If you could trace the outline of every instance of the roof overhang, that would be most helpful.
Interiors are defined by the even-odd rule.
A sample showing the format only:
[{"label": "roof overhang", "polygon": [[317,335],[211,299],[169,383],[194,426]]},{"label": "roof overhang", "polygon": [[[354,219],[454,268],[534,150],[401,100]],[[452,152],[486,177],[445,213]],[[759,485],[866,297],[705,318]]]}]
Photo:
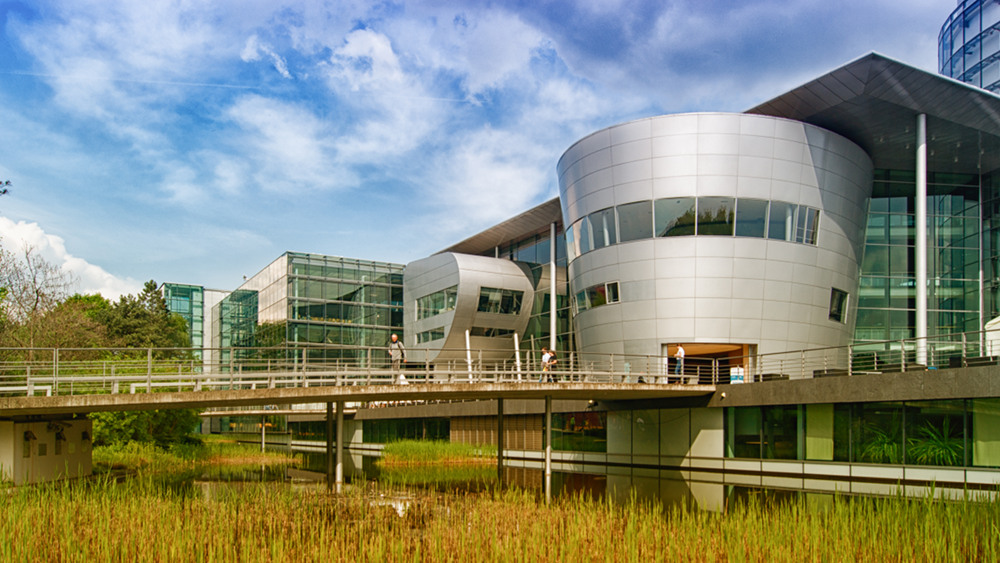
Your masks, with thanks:
[{"label": "roof overhang", "polygon": [[868,152],[877,168],[912,169],[915,164],[915,143],[917,114],[927,114],[928,168],[936,172],[975,173],[1000,168],[1000,97],[985,90],[893,60],[877,53],[870,53],[747,111],[751,113],[783,117],[816,125],[847,137]]},{"label": "roof overhang", "polygon": [[535,234],[549,233],[551,223],[562,224],[562,216],[559,198],[556,197],[516,216],[468,238],[437,253],[450,252],[481,255],[486,254],[492,255],[495,248],[504,243],[522,239]]}]

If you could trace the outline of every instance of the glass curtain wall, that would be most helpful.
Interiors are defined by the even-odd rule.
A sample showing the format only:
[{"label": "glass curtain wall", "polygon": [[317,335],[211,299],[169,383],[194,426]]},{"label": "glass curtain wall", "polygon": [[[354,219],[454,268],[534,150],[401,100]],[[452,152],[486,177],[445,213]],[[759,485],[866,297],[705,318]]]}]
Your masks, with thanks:
[{"label": "glass curtain wall", "polygon": [[[167,283],[162,286],[164,298],[170,311],[183,317],[187,323],[191,347],[198,348],[205,346],[204,333],[204,290],[202,286]],[[195,353],[200,357],[200,351]]]},{"label": "glass curtain wall", "polygon": [[726,409],[726,457],[822,460],[863,463],[943,466],[998,467],[1000,461],[1000,399],[985,399],[804,405],[796,406],[741,407]]},{"label": "glass curtain wall", "polygon": [[223,348],[240,347],[268,348],[263,350],[230,353],[224,349],[222,356],[225,363],[231,358],[267,360],[280,359],[291,362],[310,361],[342,361],[357,365],[383,365],[387,360],[386,347],[393,332],[402,336],[402,265],[311,254],[285,253],[219,303],[219,346]]},{"label": "glass curtain wall", "polygon": [[288,253],[287,297],[288,341],[291,347],[306,347],[308,358],[324,361],[342,361],[357,365],[383,365],[387,360],[385,349],[393,332],[403,338],[402,325],[402,265],[319,255]]},{"label": "glass curtain wall", "polygon": [[[550,250],[550,232],[546,231],[514,242],[501,247],[500,257],[528,264],[535,289],[535,297],[531,315],[521,346],[522,350],[531,350],[537,352],[543,346],[549,346],[550,326],[550,277],[549,272]],[[556,349],[566,355],[574,350],[574,341],[572,333],[569,289],[566,279],[566,241],[560,225],[556,234],[556,292]],[[602,237],[607,236],[607,227],[602,227]],[[613,238],[614,227],[611,221],[610,231]]]},{"label": "glass curtain wall", "polygon": [[[855,339],[857,343],[914,338],[916,322],[915,219],[915,175],[913,171],[877,170],[866,228],[866,244],[861,276]],[[978,175],[935,172],[928,172],[928,219],[928,337],[978,330],[980,325],[979,300],[980,211]],[[855,348],[859,350],[882,350],[891,344]]]}]

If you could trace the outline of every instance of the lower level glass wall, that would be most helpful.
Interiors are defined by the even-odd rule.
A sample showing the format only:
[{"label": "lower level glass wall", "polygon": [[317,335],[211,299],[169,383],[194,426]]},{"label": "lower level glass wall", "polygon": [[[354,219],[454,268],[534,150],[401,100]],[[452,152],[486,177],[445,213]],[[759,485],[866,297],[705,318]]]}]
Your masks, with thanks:
[{"label": "lower level glass wall", "polygon": [[422,419],[396,419],[366,420],[362,422],[362,434],[364,443],[379,443],[383,444],[400,440],[450,440],[450,418],[424,418]]},{"label": "lower level glass wall", "polygon": [[947,466],[1000,466],[1000,399],[959,400],[748,407],[727,408],[725,416],[726,456],[744,458],[822,460],[868,463]]}]

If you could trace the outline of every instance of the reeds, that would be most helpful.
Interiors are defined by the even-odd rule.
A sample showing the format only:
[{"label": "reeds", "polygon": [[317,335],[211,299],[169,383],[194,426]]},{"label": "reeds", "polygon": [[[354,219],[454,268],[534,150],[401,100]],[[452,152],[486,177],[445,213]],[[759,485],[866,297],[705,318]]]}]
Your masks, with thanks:
[{"label": "reeds", "polygon": [[207,499],[164,486],[147,473],[118,484],[109,480],[19,489],[0,496],[0,560],[9,561],[437,561],[755,561],[852,560],[885,561],[936,560],[993,561],[1000,557],[999,516],[996,504],[891,498],[837,498],[822,507],[800,500],[769,504],[753,500],[733,506],[724,514],[634,501],[621,505],[585,498],[561,498],[548,508],[538,502],[534,493],[520,490],[494,490],[476,495],[428,495],[415,498],[402,517],[392,508],[372,501],[393,492],[371,486],[352,487],[344,496],[327,495],[321,488],[305,490],[262,484],[220,490]]},{"label": "reeds", "polygon": [[388,443],[384,447],[379,463],[383,465],[408,465],[454,463],[473,463],[482,462],[495,463],[496,457],[496,447],[489,445],[477,445],[439,440],[401,440]]}]

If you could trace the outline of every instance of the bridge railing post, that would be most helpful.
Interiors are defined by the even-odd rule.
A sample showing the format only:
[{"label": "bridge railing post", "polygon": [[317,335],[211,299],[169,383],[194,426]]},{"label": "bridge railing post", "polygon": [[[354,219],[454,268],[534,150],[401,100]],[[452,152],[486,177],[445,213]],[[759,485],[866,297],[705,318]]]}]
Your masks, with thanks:
[{"label": "bridge railing post", "polygon": [[147,387],[146,392],[150,393],[152,389],[151,385],[152,369],[152,347],[147,348]]},{"label": "bridge railing post", "polygon": [[58,395],[59,371],[58,367],[59,365],[59,352],[58,348],[53,348],[53,395]]}]

